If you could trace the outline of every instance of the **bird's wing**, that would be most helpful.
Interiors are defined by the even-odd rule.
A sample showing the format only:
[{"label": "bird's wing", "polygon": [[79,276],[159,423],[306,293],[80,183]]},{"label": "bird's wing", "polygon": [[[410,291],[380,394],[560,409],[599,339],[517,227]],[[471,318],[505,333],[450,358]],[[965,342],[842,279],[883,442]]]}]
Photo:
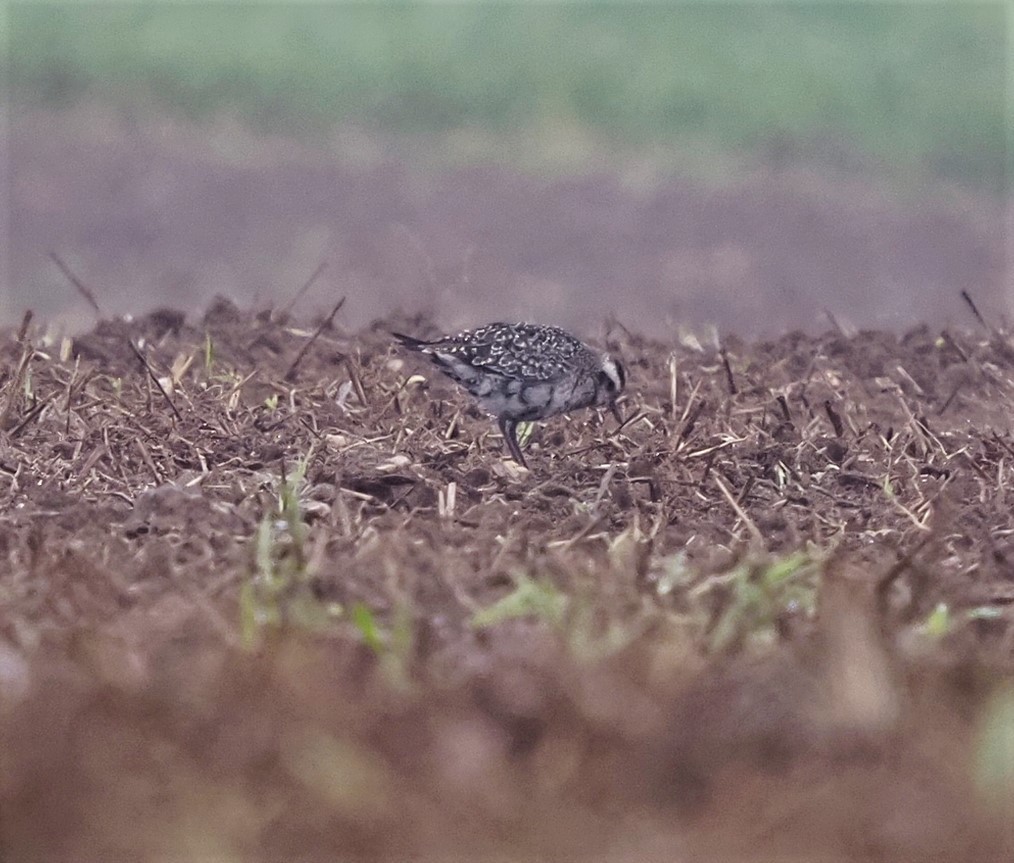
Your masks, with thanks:
[{"label": "bird's wing", "polygon": [[580,341],[562,330],[555,328],[519,325],[511,329],[509,337],[505,335],[501,346],[494,345],[490,362],[504,374],[528,381],[554,382],[580,370],[587,360],[588,351]]},{"label": "bird's wing", "polygon": [[517,352],[491,352],[477,352],[468,360],[472,366],[503,376],[528,382],[554,382],[563,378],[572,373],[576,367],[570,358]]},{"label": "bird's wing", "polygon": [[561,330],[524,324],[511,325],[497,322],[479,329],[428,341],[418,339],[398,333],[392,333],[405,347],[430,354],[440,363],[446,365],[464,365],[488,373],[529,382],[555,382],[582,368],[587,361],[587,350],[580,341]]},{"label": "bird's wing", "polygon": [[435,353],[451,356],[485,372],[527,382],[554,382],[565,377],[577,368],[575,361],[577,354],[566,345],[562,350],[560,344],[549,344],[536,331],[529,335],[516,329],[508,334],[500,332],[484,333],[480,339],[472,339],[465,343],[439,345],[433,348]]}]

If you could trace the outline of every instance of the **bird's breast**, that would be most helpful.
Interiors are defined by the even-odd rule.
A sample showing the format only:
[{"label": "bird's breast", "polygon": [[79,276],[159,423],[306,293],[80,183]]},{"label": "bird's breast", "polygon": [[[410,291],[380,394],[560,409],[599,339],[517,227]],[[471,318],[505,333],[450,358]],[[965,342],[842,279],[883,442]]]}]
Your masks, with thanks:
[{"label": "bird's breast", "polygon": [[593,392],[572,377],[557,381],[525,381],[513,379],[501,379],[482,393],[474,392],[483,408],[496,416],[519,420],[532,420],[545,418],[560,413],[585,407],[591,404]]}]

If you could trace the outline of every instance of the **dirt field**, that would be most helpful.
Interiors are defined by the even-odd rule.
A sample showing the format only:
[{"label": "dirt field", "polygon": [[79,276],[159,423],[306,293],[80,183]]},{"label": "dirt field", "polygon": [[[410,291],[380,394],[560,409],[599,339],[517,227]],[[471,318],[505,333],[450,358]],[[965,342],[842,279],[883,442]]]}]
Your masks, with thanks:
[{"label": "dirt field", "polygon": [[3,335],[0,386],[0,852],[5,860],[1007,860],[1014,852],[1014,618],[1014,428],[1014,341],[990,320],[975,330],[793,334],[766,343],[647,340],[614,325],[597,339],[628,364],[627,425],[591,412],[541,423],[531,435],[528,473],[505,461],[493,426],[425,365],[393,348],[387,329],[428,334],[431,322],[397,317],[359,331],[296,323],[279,311],[251,315],[222,300],[194,321],[167,310],[130,323],[106,322],[75,340],[49,342],[37,326]]},{"label": "dirt field", "polygon": [[356,328],[397,311],[425,312],[449,328],[498,319],[548,321],[591,333],[610,315],[638,333],[664,339],[682,327],[769,338],[799,327],[813,335],[831,326],[828,313],[843,327],[900,330],[925,322],[935,327],[968,325],[960,290],[971,290],[986,317],[1014,316],[1008,259],[1014,259],[1014,215],[1001,188],[993,196],[925,179],[906,183],[849,152],[808,164],[789,143],[724,164],[716,154],[711,181],[694,177],[651,155],[620,157],[610,153],[547,176],[510,163],[443,155],[451,162],[433,165],[433,149],[443,154],[450,146],[380,137],[354,128],[339,130],[330,148],[313,148],[296,139],[256,136],[228,117],[205,127],[88,104],[56,113],[15,107],[10,141],[11,207],[0,214],[10,218],[10,278],[0,271],[0,325],[15,326],[28,307],[42,320],[64,319],[79,331],[92,326],[92,314],[49,257],[55,251],[101,297],[104,313],[146,313],[168,302],[181,309],[205,309],[215,295],[229,296],[244,309],[281,305],[323,260],[331,265],[297,307],[303,313],[327,308],[344,293],[349,299],[342,317]]}]

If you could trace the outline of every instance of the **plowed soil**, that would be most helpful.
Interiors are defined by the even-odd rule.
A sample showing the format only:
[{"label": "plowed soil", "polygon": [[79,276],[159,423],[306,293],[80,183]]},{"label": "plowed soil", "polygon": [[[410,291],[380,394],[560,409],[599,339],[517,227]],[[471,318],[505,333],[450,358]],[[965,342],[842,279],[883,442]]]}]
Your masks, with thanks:
[{"label": "plowed soil", "polygon": [[395,317],[356,332],[267,310],[255,316],[219,300],[198,320],[167,309],[134,321],[110,320],[74,340],[51,340],[33,323],[0,341],[0,852],[6,860],[1007,860],[1013,852],[1014,783],[1002,708],[1014,671],[1014,341],[1001,330],[789,334],[772,342],[649,340],[617,326],[585,334],[626,361],[625,425],[592,411],[539,424],[528,441],[529,472],[505,460],[494,425],[424,363],[395,349],[387,331],[433,333],[433,322]]},{"label": "plowed soil", "polygon": [[298,305],[301,310],[330,308],[329,292],[349,298],[342,317],[356,328],[396,310],[425,311],[447,327],[462,328],[489,320],[537,320],[592,333],[609,315],[636,332],[662,339],[686,325],[759,338],[798,329],[814,334],[830,326],[900,331],[923,322],[938,328],[970,322],[959,292],[969,290],[988,320],[1014,315],[1009,268],[1014,230],[1007,189],[977,194],[925,178],[905,184],[873,170],[847,171],[847,163],[802,164],[786,152],[760,153],[716,173],[713,183],[694,180],[653,159],[603,157],[549,178],[486,160],[435,167],[406,142],[343,129],[328,153],[292,139],[257,137],[228,118],[206,127],[118,112],[100,104],[53,112],[16,107],[12,112],[10,209],[0,208],[0,236],[10,237],[10,284],[1,283],[0,325],[16,326],[24,309],[87,330],[94,318],[49,257],[55,251],[98,296],[104,313],[147,313],[168,302],[182,309],[205,309],[215,295],[228,296],[245,308],[260,308],[293,294],[322,260],[331,265]]}]

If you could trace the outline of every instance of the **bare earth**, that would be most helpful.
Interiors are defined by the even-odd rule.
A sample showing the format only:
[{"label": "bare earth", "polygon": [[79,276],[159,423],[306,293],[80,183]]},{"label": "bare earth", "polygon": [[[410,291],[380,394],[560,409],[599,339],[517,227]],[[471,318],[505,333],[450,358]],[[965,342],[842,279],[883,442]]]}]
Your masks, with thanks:
[{"label": "bare earth", "polygon": [[[327,154],[250,134],[226,120],[211,129],[129,117],[95,105],[57,113],[12,109],[4,256],[0,380],[0,859],[19,860],[927,861],[1010,860],[1014,851],[1014,354],[1002,200],[949,188],[901,189],[876,178],[762,159],[711,185],[631,163],[542,180],[490,164],[406,169],[413,154],[346,129]],[[528,445],[529,473],[506,461],[494,425],[424,363],[393,348],[388,330],[421,334],[501,318],[564,324],[624,358],[630,373],[625,426],[591,411],[537,426]],[[329,264],[291,312],[287,304],[320,263]],[[308,318],[348,297],[332,324]],[[977,322],[960,292],[967,291],[983,314]],[[24,309],[37,317],[19,334]]]},{"label": "bare earth", "polygon": [[201,310],[217,295],[229,296],[243,308],[275,306],[294,294],[321,262],[330,264],[298,308],[322,311],[346,294],[345,320],[356,327],[399,311],[424,312],[450,329],[498,319],[552,322],[589,334],[611,315],[636,332],[669,340],[683,327],[717,326],[723,334],[776,336],[796,327],[815,334],[831,326],[829,314],[845,329],[967,325],[970,321],[959,291],[970,290],[987,319],[1014,315],[1014,284],[1007,261],[1014,232],[1001,189],[976,193],[934,183],[893,182],[875,166],[801,165],[776,152],[731,166],[710,182],[690,180],[652,160],[602,158],[581,169],[539,178],[485,161],[464,166],[459,158],[421,168],[418,153],[406,145],[345,129],[324,151],[288,139],[257,137],[228,119],[205,127],[125,115],[91,103],[71,111],[45,112],[14,106],[9,158],[11,203],[0,215],[10,219],[9,279],[0,276],[0,323],[15,326],[27,307],[47,321],[60,318],[79,330],[91,327],[92,315],[48,256],[55,251],[102,300],[104,315],[147,312],[162,305]]},{"label": "bare earth", "polygon": [[431,322],[397,316],[364,330],[296,325],[279,311],[253,315],[219,300],[198,320],[165,310],[132,322],[108,321],[70,343],[48,343],[38,327],[3,335],[0,392],[0,854],[7,860],[954,860],[1010,860],[1014,788],[1002,696],[1014,670],[1014,340],[997,330],[789,334],[767,343],[729,339],[721,346],[647,339],[612,325],[600,340],[631,369],[624,428],[593,412],[543,423],[531,435],[528,473],[505,461],[491,423],[418,360],[397,353],[386,331],[431,332]]}]

